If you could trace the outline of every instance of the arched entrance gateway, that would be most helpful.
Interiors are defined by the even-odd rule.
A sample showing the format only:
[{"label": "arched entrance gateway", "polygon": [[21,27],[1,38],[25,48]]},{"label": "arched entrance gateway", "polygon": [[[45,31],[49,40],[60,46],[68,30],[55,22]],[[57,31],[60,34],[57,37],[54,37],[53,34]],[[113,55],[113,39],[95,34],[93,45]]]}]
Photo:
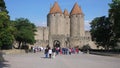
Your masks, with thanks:
[{"label": "arched entrance gateway", "polygon": [[53,46],[56,47],[60,47],[60,41],[58,40],[54,40],[53,42]]}]

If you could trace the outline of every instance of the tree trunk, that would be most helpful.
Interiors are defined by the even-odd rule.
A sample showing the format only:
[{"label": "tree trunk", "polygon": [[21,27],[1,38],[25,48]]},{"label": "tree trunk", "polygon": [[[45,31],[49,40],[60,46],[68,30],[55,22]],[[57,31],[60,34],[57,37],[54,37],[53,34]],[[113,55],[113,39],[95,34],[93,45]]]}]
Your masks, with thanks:
[{"label": "tree trunk", "polygon": [[21,42],[19,42],[18,49],[21,49]]}]

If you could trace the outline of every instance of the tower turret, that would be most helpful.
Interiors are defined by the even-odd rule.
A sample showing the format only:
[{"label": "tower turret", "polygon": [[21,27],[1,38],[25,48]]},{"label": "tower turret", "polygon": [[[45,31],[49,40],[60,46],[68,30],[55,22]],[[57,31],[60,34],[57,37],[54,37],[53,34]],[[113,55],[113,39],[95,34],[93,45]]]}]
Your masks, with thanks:
[{"label": "tower turret", "polygon": [[65,9],[63,14],[66,16],[69,16],[68,10],[66,9]]},{"label": "tower turret", "polygon": [[64,16],[61,9],[58,4],[56,1],[53,6],[51,8],[49,13],[47,17],[48,17],[47,20],[48,18],[47,23],[49,27],[50,33],[51,35],[64,34],[64,31],[60,28],[64,28],[64,25],[62,24],[64,20],[63,21]]},{"label": "tower turret", "polygon": [[[51,8],[49,13],[48,14],[47,18],[47,22],[49,29],[49,43],[52,48],[53,44],[53,41],[56,40],[61,39],[59,38],[65,34],[65,30],[64,17],[64,13],[63,15],[62,11],[59,6],[57,2],[55,2],[53,6]],[[65,44],[61,43],[61,47],[62,46]],[[58,38],[57,39],[57,37],[58,37]]]},{"label": "tower turret", "polygon": [[75,46],[80,46],[84,45],[84,40],[83,40],[85,35],[84,24],[84,16],[81,9],[77,3],[76,2],[72,9],[70,13],[70,45]]},{"label": "tower turret", "polygon": [[84,28],[84,16],[81,9],[77,3],[76,2],[70,13],[70,36],[73,37],[79,37],[84,36],[85,33]]}]

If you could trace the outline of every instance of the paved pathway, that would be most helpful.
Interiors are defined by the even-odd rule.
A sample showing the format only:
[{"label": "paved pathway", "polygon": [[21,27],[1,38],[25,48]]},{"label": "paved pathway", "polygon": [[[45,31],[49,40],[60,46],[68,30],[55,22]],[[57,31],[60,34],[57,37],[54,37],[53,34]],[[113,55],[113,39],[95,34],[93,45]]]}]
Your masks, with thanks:
[{"label": "paved pathway", "polygon": [[4,57],[6,61],[4,62],[0,62],[0,68],[120,68],[120,58],[110,57],[105,56],[101,56],[86,54],[82,54],[66,55],[60,55],[55,57],[57,58],[51,59],[42,58],[44,57],[44,54],[40,53],[28,53],[30,54],[26,54],[10,55],[4,55]]}]

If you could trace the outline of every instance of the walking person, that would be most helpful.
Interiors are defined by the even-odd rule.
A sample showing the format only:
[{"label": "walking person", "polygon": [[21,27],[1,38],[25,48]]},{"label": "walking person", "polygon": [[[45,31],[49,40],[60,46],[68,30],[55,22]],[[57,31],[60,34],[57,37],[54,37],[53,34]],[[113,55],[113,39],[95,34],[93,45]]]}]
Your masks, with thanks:
[{"label": "walking person", "polygon": [[52,55],[52,49],[50,47],[48,51],[49,57],[50,59]]},{"label": "walking person", "polygon": [[48,58],[48,48],[46,48],[45,51],[45,58]]},{"label": "walking person", "polygon": [[79,54],[79,50],[80,49],[76,48],[76,53]]},{"label": "walking person", "polygon": [[52,57],[55,58],[56,54],[56,50],[55,47],[52,49],[53,55]]},{"label": "walking person", "polygon": [[69,48],[69,55],[71,55],[72,50],[73,49]]}]

